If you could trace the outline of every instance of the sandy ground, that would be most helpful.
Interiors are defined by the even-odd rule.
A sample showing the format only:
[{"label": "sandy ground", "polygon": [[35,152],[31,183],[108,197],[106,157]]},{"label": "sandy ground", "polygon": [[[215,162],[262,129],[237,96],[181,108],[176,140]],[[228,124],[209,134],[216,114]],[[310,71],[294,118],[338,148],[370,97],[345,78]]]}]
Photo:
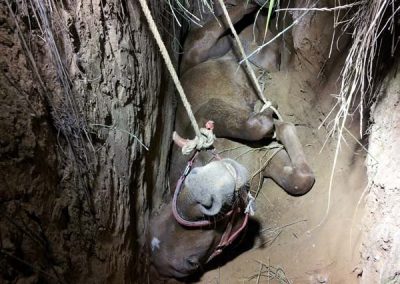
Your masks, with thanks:
[{"label": "sandy ground", "polygon": [[[335,79],[327,80],[326,84],[320,88],[318,95],[306,85],[294,71],[275,74],[269,84],[268,96],[278,102],[280,113],[289,121],[295,123],[306,154],[316,174],[316,183],[313,188],[307,195],[300,197],[289,196],[271,180],[266,180],[257,201],[256,221],[243,244],[246,248],[239,247],[233,248],[227,253],[233,255],[230,260],[214,264],[213,269],[205,273],[199,283],[286,283],[262,275],[258,276],[263,262],[265,265],[261,274],[265,275],[266,266],[270,266],[272,271],[277,268],[281,268],[290,283],[357,283],[360,241],[360,221],[363,214],[363,206],[356,206],[366,185],[365,160],[365,152],[350,135],[346,134],[337,163],[332,190],[329,198],[329,183],[336,146],[335,139],[330,139],[323,148],[328,130],[324,127],[317,129],[333,105],[333,98],[328,95],[336,92]],[[356,137],[358,121],[354,121],[354,127],[349,127]],[[253,245],[249,243],[251,238],[255,238]],[[330,207],[327,216],[328,204],[330,197]],[[318,98],[324,98],[323,102]]]}]

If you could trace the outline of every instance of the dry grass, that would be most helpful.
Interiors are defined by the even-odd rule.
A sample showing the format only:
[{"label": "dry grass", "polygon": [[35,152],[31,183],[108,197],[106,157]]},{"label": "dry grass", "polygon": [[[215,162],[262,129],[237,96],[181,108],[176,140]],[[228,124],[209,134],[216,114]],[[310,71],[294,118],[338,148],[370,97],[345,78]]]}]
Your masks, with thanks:
[{"label": "dry grass", "polygon": [[282,284],[288,284],[292,283],[287,277],[285,271],[280,267],[276,267],[258,260],[254,260],[259,264],[259,268],[257,272],[250,276],[242,279],[242,283],[252,281],[250,280],[255,280],[257,284],[262,280],[267,281],[270,283],[270,281],[274,281],[279,283]]},{"label": "dry grass", "polygon": [[[341,20],[339,14],[335,14],[335,27],[345,24],[342,29],[352,33],[352,43],[341,73],[342,78],[339,93],[337,97],[338,102],[335,106],[336,111],[332,111],[328,116],[334,115],[334,119],[329,122],[327,126],[331,126],[330,137],[339,132],[341,138],[343,132],[345,123],[349,117],[352,118],[356,109],[361,116],[360,123],[360,136],[363,137],[363,116],[365,107],[370,107],[373,102],[377,99],[376,94],[377,72],[381,62],[382,56],[393,56],[397,45],[394,31],[395,27],[395,16],[400,12],[400,7],[394,6],[397,1],[393,0],[375,0],[371,1],[362,1],[353,3],[358,5],[351,16],[344,22]],[[393,36],[393,45],[390,54],[381,55],[380,50],[382,42],[382,33],[387,29]]]},{"label": "dry grass", "polygon": [[259,233],[262,237],[261,239],[263,240],[260,244],[252,248],[252,250],[261,248],[265,248],[271,246],[284,230],[289,227],[300,223],[306,222],[309,220],[304,219],[302,220],[298,220],[281,226],[264,228],[265,229],[260,230]]}]

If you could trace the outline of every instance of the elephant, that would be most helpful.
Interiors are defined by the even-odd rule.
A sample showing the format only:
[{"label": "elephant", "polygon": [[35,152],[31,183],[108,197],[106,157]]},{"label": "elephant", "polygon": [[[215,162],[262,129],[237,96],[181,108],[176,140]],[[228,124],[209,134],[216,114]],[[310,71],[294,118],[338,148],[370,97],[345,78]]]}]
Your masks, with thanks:
[{"label": "elephant", "polygon": [[[190,31],[185,41],[180,73],[180,81],[191,105],[197,122],[202,126],[213,120],[213,131],[219,141],[228,146],[233,142],[242,144],[263,143],[277,140],[284,146],[276,153],[262,171],[263,178],[270,178],[291,195],[303,195],[311,189],[315,181],[314,175],[306,159],[294,125],[277,119],[270,107],[260,112],[255,110],[259,99],[244,70],[240,68],[231,35],[220,9],[216,9],[216,18],[212,18],[201,27]],[[247,206],[249,185],[249,165],[239,163],[228,157],[221,158],[212,150],[197,152],[189,157],[182,155],[180,148],[187,142],[178,135],[175,135],[170,168],[170,186],[178,185],[173,191],[174,197],[158,212],[151,217],[150,224],[149,241],[151,249],[151,266],[161,277],[172,278],[184,278],[196,272],[206,263],[232,242],[232,238],[240,234],[247,221],[248,214],[244,214]],[[240,32],[239,36],[247,53],[259,45],[264,34],[271,38],[270,32],[265,33],[265,19],[261,17]],[[254,64],[271,72],[279,72],[279,45],[271,44],[251,59]],[[254,13],[258,5],[243,0],[226,1],[231,20],[235,24],[245,17]],[[194,134],[182,105],[178,105],[175,130],[185,137],[193,137]],[[254,28],[258,36],[255,42],[252,37]]]}]

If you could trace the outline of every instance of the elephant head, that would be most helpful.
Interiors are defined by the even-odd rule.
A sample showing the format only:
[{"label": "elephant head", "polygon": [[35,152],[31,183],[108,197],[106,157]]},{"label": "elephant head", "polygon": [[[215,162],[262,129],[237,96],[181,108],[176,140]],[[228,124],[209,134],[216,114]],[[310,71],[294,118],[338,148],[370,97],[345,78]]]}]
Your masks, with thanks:
[{"label": "elephant head", "polygon": [[[227,225],[225,221],[213,223],[213,226],[199,227],[190,227],[182,225],[177,221],[172,212],[172,206],[170,202],[163,208],[159,214],[151,219],[150,238],[151,244],[152,264],[161,275],[168,277],[180,278],[188,276],[200,268],[209,258],[220,241]],[[176,201],[177,213],[185,220],[191,222],[207,219],[215,219],[232,209],[239,196],[240,189],[245,185],[248,179],[248,172],[242,165],[230,159],[224,159],[211,162],[204,166],[193,168],[186,177]]]}]

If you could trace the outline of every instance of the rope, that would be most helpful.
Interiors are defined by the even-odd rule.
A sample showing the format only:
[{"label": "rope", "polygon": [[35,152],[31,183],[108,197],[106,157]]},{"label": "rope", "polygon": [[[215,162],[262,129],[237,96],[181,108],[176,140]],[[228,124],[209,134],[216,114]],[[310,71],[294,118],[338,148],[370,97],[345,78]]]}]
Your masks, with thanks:
[{"label": "rope", "polygon": [[215,137],[211,130],[207,129],[200,129],[197,123],[192,110],[190,104],[187,99],[182,86],[178,78],[178,76],[174,68],[166,47],[162,40],[159,32],[146,2],[146,0],[139,0],[142,10],[149,25],[151,31],[154,37],[159,48],[168,70],[173,80],[182,101],[192,125],[196,135],[195,139],[188,141],[192,145],[187,148],[185,152],[189,151],[189,149],[193,150],[195,148],[199,150],[201,149],[210,147],[215,139]]},{"label": "rope", "polygon": [[218,0],[221,7],[223,11],[225,17],[234,36],[238,46],[240,52],[242,57],[244,60],[246,65],[246,69],[251,79],[251,81],[256,90],[257,94],[264,104],[263,110],[268,109],[266,108],[271,108],[274,112],[277,115],[278,119],[282,121],[282,117],[277,110],[272,104],[271,102],[266,99],[261,89],[253,69],[252,68],[247,57],[241,42],[237,33],[230,18],[229,14],[223,1],[224,0]]},{"label": "rope", "polygon": [[254,216],[256,208],[255,199],[249,191],[247,196],[248,202],[245,210],[245,214],[251,214],[249,215]]}]

